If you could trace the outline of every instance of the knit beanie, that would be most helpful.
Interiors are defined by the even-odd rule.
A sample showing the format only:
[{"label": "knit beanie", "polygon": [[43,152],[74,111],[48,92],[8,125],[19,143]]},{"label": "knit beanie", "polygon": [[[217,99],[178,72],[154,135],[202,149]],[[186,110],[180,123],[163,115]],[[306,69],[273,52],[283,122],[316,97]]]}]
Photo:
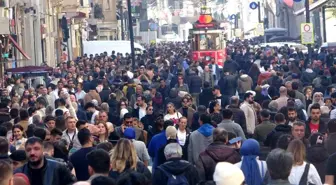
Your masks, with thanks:
[{"label": "knit beanie", "polygon": [[230,163],[226,162],[220,162],[218,163],[217,163],[213,177],[214,182],[215,180],[216,185],[241,185],[244,181],[244,175],[242,171],[236,166]]}]

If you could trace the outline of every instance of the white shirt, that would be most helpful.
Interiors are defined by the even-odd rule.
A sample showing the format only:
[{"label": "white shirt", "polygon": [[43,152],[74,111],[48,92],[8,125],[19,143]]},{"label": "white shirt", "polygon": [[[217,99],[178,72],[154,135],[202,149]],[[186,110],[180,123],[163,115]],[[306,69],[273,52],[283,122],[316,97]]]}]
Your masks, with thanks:
[{"label": "white shirt", "polygon": [[[50,93],[51,97],[53,102],[58,99],[59,99],[59,98],[58,94],[59,90],[57,87],[55,90]],[[68,92],[66,88],[61,89],[65,92]]]},{"label": "white shirt", "polygon": [[[291,184],[299,184],[301,178],[304,172],[305,167],[307,163],[305,161],[302,165],[298,166],[293,166],[291,170],[290,177],[289,175],[288,179]],[[322,185],[322,183],[319,175],[314,165],[312,164],[310,164],[308,175],[308,183],[310,183],[316,185]]]},{"label": "white shirt", "polygon": [[146,114],[146,107],[145,109],[140,107],[139,108],[139,120],[141,120]]},{"label": "white shirt", "polygon": [[80,99],[84,99],[84,98],[86,94],[83,90],[79,92],[77,92],[75,94],[77,99],[79,100]]},{"label": "white shirt", "polygon": [[177,111],[173,114],[169,114],[169,113],[164,116],[164,121],[170,120],[174,121],[175,120],[179,120],[182,116],[180,112]]},{"label": "white shirt", "polygon": [[33,116],[31,116],[30,118],[29,116],[28,123],[29,125],[33,123]]},{"label": "white shirt", "polygon": [[91,118],[91,119],[90,123],[94,124],[95,122],[95,117],[98,116],[99,112],[99,111],[96,110],[93,114]]},{"label": "white shirt", "polygon": [[212,74],[215,75],[216,75],[216,65],[214,64],[212,64]]},{"label": "white shirt", "polygon": [[133,79],[134,75],[132,72],[128,71],[127,72],[127,76],[131,79]]},{"label": "white shirt", "polygon": [[184,146],[186,141],[186,134],[187,132],[186,131],[182,132],[181,133],[180,129],[178,129],[177,132],[178,143],[182,146]]}]

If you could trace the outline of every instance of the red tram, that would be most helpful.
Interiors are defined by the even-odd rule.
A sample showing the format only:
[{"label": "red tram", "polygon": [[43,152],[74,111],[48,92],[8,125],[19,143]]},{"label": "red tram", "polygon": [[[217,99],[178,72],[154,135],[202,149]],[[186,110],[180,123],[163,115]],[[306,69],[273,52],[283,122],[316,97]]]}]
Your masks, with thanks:
[{"label": "red tram", "polygon": [[226,45],[224,33],[224,28],[220,28],[220,26],[218,22],[212,18],[211,14],[210,9],[206,8],[201,8],[201,14],[198,20],[193,25],[193,29],[190,29],[189,33],[190,33],[191,40],[192,56],[193,60],[196,60],[206,62],[210,61],[210,59],[214,59],[218,65],[223,66],[226,58]]}]

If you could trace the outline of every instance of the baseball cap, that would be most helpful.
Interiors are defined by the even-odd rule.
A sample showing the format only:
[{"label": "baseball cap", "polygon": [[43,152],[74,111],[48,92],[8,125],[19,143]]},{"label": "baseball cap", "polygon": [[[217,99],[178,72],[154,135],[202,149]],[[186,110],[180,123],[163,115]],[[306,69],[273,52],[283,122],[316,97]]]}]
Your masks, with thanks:
[{"label": "baseball cap", "polygon": [[244,181],[244,175],[241,169],[234,165],[227,162],[221,162],[217,163],[213,177],[214,182],[215,180],[216,185],[241,185]]},{"label": "baseball cap", "polygon": [[124,137],[128,139],[135,139],[136,135],[135,130],[134,128],[129,127],[125,129],[124,133]]}]

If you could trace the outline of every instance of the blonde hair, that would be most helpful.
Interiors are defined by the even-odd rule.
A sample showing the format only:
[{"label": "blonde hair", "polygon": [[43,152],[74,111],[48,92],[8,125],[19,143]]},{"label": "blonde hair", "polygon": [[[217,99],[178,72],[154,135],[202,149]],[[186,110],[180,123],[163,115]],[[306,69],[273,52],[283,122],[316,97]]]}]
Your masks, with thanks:
[{"label": "blonde hair", "polygon": [[297,139],[296,139],[292,141],[291,141],[288,146],[287,151],[291,153],[293,153],[292,154],[294,158],[294,166],[297,165],[301,165],[303,164],[306,157],[306,151],[305,146],[301,140]]},{"label": "blonde hair", "polygon": [[132,170],[136,170],[137,162],[137,156],[135,148],[131,141],[127,139],[120,139],[114,148],[111,158],[111,162],[112,170],[120,173],[123,172],[126,168],[126,164],[128,164],[130,169]]}]

